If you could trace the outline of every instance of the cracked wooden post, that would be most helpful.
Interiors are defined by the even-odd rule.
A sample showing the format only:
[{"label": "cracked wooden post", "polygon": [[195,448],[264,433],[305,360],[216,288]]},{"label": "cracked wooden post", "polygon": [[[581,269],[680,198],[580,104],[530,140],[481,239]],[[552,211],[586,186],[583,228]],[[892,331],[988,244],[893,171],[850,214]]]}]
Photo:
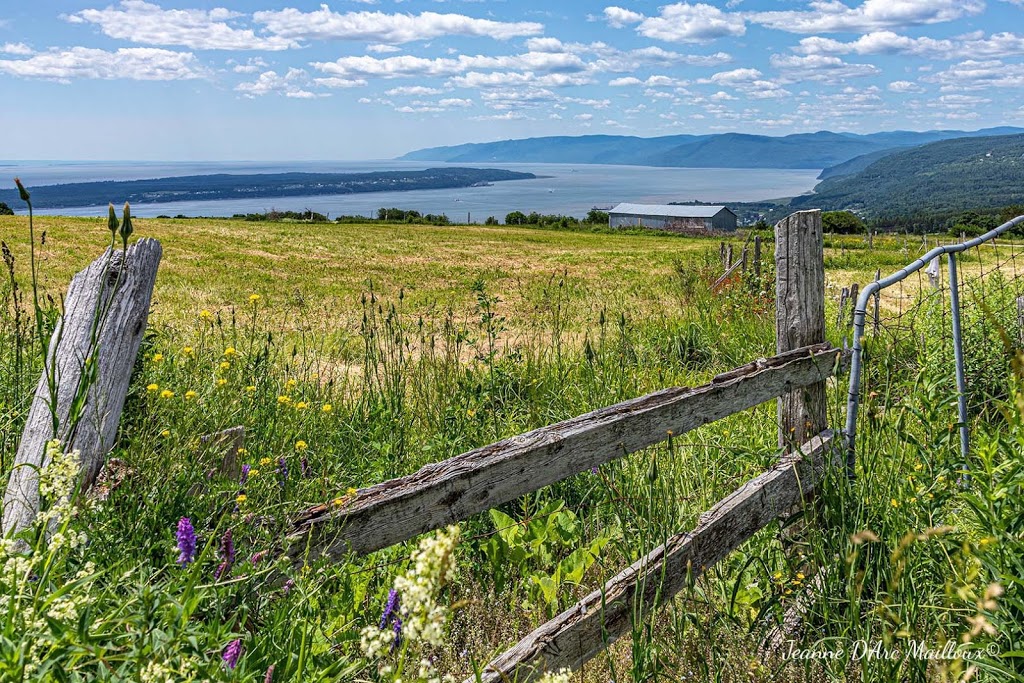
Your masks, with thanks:
[{"label": "cracked wooden post", "polygon": [[[19,532],[32,524],[39,510],[39,469],[45,465],[45,444],[56,436],[67,450],[79,450],[83,490],[92,484],[114,444],[131,374],[147,322],[151,299],[162,250],[158,241],[145,237],[129,247],[126,253],[109,250],[73,278],[64,305],[65,310],[51,337],[46,366],[54,368],[57,380],[56,407],[58,434],[54,434],[48,381],[45,371],[37,386],[3,501],[3,531],[5,535]],[[86,360],[91,352],[95,352],[96,374],[88,391],[79,420],[72,431],[69,419]],[[106,313],[93,342],[93,322],[96,311],[106,308]]]},{"label": "cracked wooden post", "polygon": [[[775,225],[776,246],[775,253],[776,265],[777,307],[776,316],[777,352],[781,353],[825,341],[824,274],[823,237],[820,210],[797,211]],[[779,446],[789,451],[794,444],[800,444],[826,429],[827,422],[825,381],[783,394],[778,400]]]}]

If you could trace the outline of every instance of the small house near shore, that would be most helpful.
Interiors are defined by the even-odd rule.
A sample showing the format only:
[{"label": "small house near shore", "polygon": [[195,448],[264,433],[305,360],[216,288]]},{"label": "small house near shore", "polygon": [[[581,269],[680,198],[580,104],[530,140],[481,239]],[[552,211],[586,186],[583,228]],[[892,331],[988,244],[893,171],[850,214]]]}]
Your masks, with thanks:
[{"label": "small house near shore", "polygon": [[609,226],[613,228],[640,227],[666,230],[676,232],[715,231],[735,231],[737,227],[737,215],[725,206],[667,205],[620,203],[609,211]]}]

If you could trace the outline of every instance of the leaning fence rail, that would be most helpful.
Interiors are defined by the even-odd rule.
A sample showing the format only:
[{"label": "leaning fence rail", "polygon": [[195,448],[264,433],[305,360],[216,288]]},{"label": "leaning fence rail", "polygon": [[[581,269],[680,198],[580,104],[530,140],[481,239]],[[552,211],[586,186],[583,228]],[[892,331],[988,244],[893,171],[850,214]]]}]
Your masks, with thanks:
[{"label": "leaning fence rail", "polygon": [[958,398],[958,413],[961,453],[965,463],[968,454],[969,438],[966,391],[956,258],[957,254],[991,241],[1024,223],[1024,216],[1019,216],[975,238],[954,244],[938,246],[898,271],[888,276],[869,283],[861,290],[854,309],[853,322],[854,327],[846,420],[844,434],[847,452],[846,465],[848,475],[853,476],[856,450],[856,432],[863,358],[862,340],[865,330],[868,302],[873,297],[877,297],[881,290],[900,282],[912,274],[926,267],[929,263],[943,255],[947,256],[950,285],[950,300],[955,368]]}]

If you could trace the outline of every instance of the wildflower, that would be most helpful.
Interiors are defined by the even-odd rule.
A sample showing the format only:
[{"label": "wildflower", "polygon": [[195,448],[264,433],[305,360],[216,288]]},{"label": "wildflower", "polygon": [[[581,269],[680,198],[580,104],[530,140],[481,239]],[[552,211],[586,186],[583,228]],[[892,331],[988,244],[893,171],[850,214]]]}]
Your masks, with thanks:
[{"label": "wildflower", "polygon": [[293,579],[289,579],[282,585],[282,590],[285,594],[289,594],[294,587],[295,583]]},{"label": "wildflower", "polygon": [[202,309],[199,314],[199,318],[204,321],[213,321],[214,316],[208,309]]},{"label": "wildflower", "polygon": [[286,459],[282,456],[278,461],[277,473],[279,478],[279,484],[281,488],[284,488],[286,484],[288,476],[288,469]]},{"label": "wildflower", "polygon": [[263,550],[257,552],[251,556],[249,562],[254,565],[261,563],[266,558],[268,554],[268,550]]},{"label": "wildflower", "polygon": [[358,492],[357,488],[352,487],[350,487],[346,489],[346,495],[351,496],[355,496]]},{"label": "wildflower", "polygon": [[272,683],[273,674],[275,669],[275,665],[270,665],[266,671],[263,683]]},{"label": "wildflower", "polygon": [[261,470],[257,469],[252,469],[249,474],[249,476],[253,478],[259,475]]},{"label": "wildflower", "polygon": [[321,411],[325,413],[329,413],[333,410],[333,406],[329,403],[327,403],[322,405]]},{"label": "wildflower", "polygon": [[298,410],[303,410],[307,408],[308,407],[308,403],[303,401],[300,401],[295,404],[295,409]]},{"label": "wildflower", "polygon": [[241,487],[246,485],[251,469],[251,465],[247,464],[243,464],[241,468],[240,483]]},{"label": "wildflower", "polygon": [[899,503],[897,499],[893,498],[894,499],[891,499],[890,503],[893,508],[897,508],[899,507]]},{"label": "wildflower", "polygon": [[228,361],[222,361],[219,365],[219,366],[221,370],[225,370],[230,369],[231,365],[232,364]]},{"label": "wildflower", "polygon": [[567,668],[563,668],[556,672],[546,672],[540,680],[540,683],[570,683],[571,679],[571,671]]},{"label": "wildflower", "polygon": [[308,447],[307,443],[303,440],[298,440],[295,444],[295,450],[300,452],[305,451]]},{"label": "wildflower", "polygon": [[270,457],[265,457],[260,459],[259,464],[264,467],[270,465],[272,461]]},{"label": "wildflower", "polygon": [[166,389],[161,392],[160,397],[166,399],[173,398],[175,394],[170,390]]},{"label": "wildflower", "polygon": [[159,385],[155,383],[150,383],[152,384],[147,385],[147,391],[153,393],[151,392],[155,392],[159,390]]},{"label": "wildflower", "polygon": [[155,353],[152,357],[152,362],[157,363],[161,362],[164,359],[163,354],[159,353]]},{"label": "wildflower", "polygon": [[196,391],[190,390],[185,393],[184,397],[187,401],[188,400],[194,399],[197,395]]},{"label": "wildflower", "polygon": [[255,293],[250,295],[248,299],[250,303],[254,304],[260,301],[262,297],[258,294],[255,294]]},{"label": "wildflower", "polygon": [[333,505],[339,507],[343,505],[345,501],[345,499],[341,497],[337,497],[339,498],[336,498],[332,501]]},{"label": "wildflower", "polygon": [[[402,639],[402,621],[400,617],[396,616],[393,623],[392,629],[394,634],[394,638],[391,644],[390,651],[394,651],[401,643]],[[422,677],[426,679],[426,676]]]},{"label": "wildflower", "polygon": [[243,493],[240,493],[236,498],[236,503],[239,505],[243,504],[247,499],[247,495]]},{"label": "wildflower", "polygon": [[189,346],[185,346],[182,350],[184,354],[189,356],[193,355],[194,351],[193,347]]},{"label": "wildflower", "polygon": [[171,434],[170,430],[165,429],[161,432],[161,436],[165,438],[170,436]]},{"label": "wildflower", "polygon": [[234,347],[227,347],[224,351],[224,356],[227,357],[231,357],[235,355],[236,355],[236,351]]},{"label": "wildflower", "polygon": [[226,647],[223,652],[222,658],[227,668],[232,670],[236,667],[242,651],[242,644],[241,639],[237,639],[230,642]]},{"label": "wildflower", "polygon": [[177,547],[180,553],[178,559],[178,563],[184,566],[194,561],[196,549],[196,535],[193,527],[188,517],[182,517],[179,521],[177,529]]},{"label": "wildflower", "polygon": [[227,384],[227,379],[223,378],[218,378],[216,382],[217,387],[221,387]]},{"label": "wildflower", "polygon": [[302,478],[307,478],[311,475],[311,471],[308,460],[306,456],[302,456],[300,460],[300,471]]},{"label": "wildflower", "polygon": [[218,553],[222,561],[215,572],[215,579],[220,579],[226,576],[230,571],[234,562],[236,555],[233,543],[232,533],[231,529],[227,529],[221,539],[221,545]]},{"label": "wildflower", "polygon": [[256,390],[256,386],[252,385],[248,385],[245,389],[247,393],[254,393]]},{"label": "wildflower", "polygon": [[294,388],[297,384],[297,380],[291,378],[286,381],[286,387],[289,389]]},{"label": "wildflower", "polygon": [[399,596],[397,591],[393,588],[389,592],[388,598],[381,616],[379,629],[383,630],[386,628],[399,604]]},{"label": "wildflower", "polygon": [[279,395],[278,399],[277,400],[280,405],[284,405],[289,403],[291,402],[291,398],[285,395]]}]

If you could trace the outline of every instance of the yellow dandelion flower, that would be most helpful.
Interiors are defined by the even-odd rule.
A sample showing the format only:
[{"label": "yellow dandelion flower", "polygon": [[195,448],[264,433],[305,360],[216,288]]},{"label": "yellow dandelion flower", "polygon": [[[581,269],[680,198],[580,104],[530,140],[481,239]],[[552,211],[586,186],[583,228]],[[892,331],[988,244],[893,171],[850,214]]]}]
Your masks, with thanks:
[{"label": "yellow dandelion flower", "polygon": [[344,498],[338,497],[340,498],[336,498],[332,501],[334,506],[340,506],[344,504]]},{"label": "yellow dandelion flower", "polygon": [[224,351],[224,356],[229,357],[236,355],[236,351],[234,347],[227,347]]},{"label": "yellow dandelion flower", "polygon": [[221,370],[226,370],[230,368],[232,364],[228,361],[222,361],[219,366]]},{"label": "yellow dandelion flower", "polygon": [[189,346],[185,346],[182,350],[183,353],[190,356],[193,355],[194,351],[193,347]]},{"label": "yellow dandelion flower", "polygon": [[272,460],[268,457],[263,457],[258,463],[262,466],[267,466],[271,464]]},{"label": "yellow dandelion flower", "polygon": [[351,496],[355,495],[359,492],[356,488],[350,487],[346,489],[346,495]]},{"label": "yellow dandelion flower", "polygon": [[195,398],[197,395],[196,391],[190,390],[186,392],[184,396],[186,400],[190,400]]},{"label": "yellow dandelion flower", "polygon": [[161,392],[160,397],[166,399],[173,398],[175,394],[170,390],[166,389]]},{"label": "yellow dandelion flower", "polygon": [[239,456],[243,456],[248,454],[248,450],[243,447],[239,447],[236,452]]},{"label": "yellow dandelion flower", "polygon": [[206,309],[200,310],[199,317],[200,319],[206,321],[212,321],[214,317],[213,313]]},{"label": "yellow dandelion flower", "polygon": [[285,395],[279,395],[278,399],[277,399],[279,404],[283,405],[287,404],[291,402],[291,398]]},{"label": "yellow dandelion flower", "polygon": [[223,386],[227,384],[227,379],[223,378],[219,378],[216,382],[217,386]]},{"label": "yellow dandelion flower", "polygon": [[170,431],[165,429],[161,432],[161,436],[167,438],[165,437],[169,437],[171,433]]},{"label": "yellow dandelion flower", "polygon": [[236,498],[236,503],[239,504],[243,504],[247,499],[247,498],[246,494],[239,494]]},{"label": "yellow dandelion flower", "polygon": [[476,414],[476,410],[474,409],[468,409],[467,412],[467,416],[473,418]]},{"label": "yellow dandelion flower", "polygon": [[806,576],[802,573],[798,572],[796,575],[796,577],[797,579],[802,581],[805,577]]},{"label": "yellow dandelion flower", "polygon": [[254,294],[249,295],[248,299],[250,303],[254,304],[260,301],[262,297],[258,294]]},{"label": "yellow dandelion flower", "polygon": [[329,413],[333,410],[333,406],[329,403],[327,403],[323,405],[321,409],[323,413]]},{"label": "yellow dandelion flower", "polygon": [[250,393],[254,393],[256,390],[256,386],[252,385],[248,385],[246,388],[246,392]]},{"label": "yellow dandelion flower", "polygon": [[286,383],[286,387],[290,389],[295,387],[297,384],[297,380],[293,379],[288,379]]},{"label": "yellow dandelion flower", "polygon": [[155,353],[152,357],[152,361],[156,363],[157,363],[163,360],[163,354],[159,353]]},{"label": "yellow dandelion flower", "polygon": [[303,401],[300,401],[295,404],[295,409],[298,410],[303,410],[307,408],[308,407],[308,403]]},{"label": "yellow dandelion flower", "polygon": [[308,443],[303,440],[298,440],[295,444],[295,450],[300,451],[305,451],[308,447]]},{"label": "yellow dandelion flower", "polygon": [[897,508],[899,507],[899,503],[897,499],[893,498],[894,499],[891,499],[890,503],[893,508]]},{"label": "yellow dandelion flower", "polygon": [[260,471],[259,469],[251,469],[249,473],[249,477],[251,478],[256,476],[259,475]]},{"label": "yellow dandelion flower", "polygon": [[159,385],[155,383],[152,383],[147,386],[147,391],[150,392],[155,392],[159,390]]}]

